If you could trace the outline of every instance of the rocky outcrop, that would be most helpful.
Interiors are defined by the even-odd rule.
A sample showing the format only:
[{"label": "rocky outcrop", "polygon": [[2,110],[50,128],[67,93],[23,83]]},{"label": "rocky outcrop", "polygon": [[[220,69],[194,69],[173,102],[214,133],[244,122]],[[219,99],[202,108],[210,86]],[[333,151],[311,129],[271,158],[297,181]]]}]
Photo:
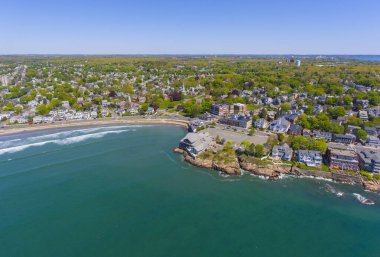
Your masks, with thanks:
[{"label": "rocky outcrop", "polygon": [[272,164],[267,163],[263,164],[253,162],[248,159],[244,158],[240,158],[239,161],[240,165],[242,169],[250,172],[256,175],[268,177],[274,180],[278,179],[280,174],[283,173],[289,174],[291,171],[291,166]]},{"label": "rocky outcrop", "polygon": [[380,182],[378,181],[363,181],[363,185],[364,189],[372,192],[380,193]]},{"label": "rocky outcrop", "polygon": [[211,159],[203,159],[190,156],[187,152],[179,148],[172,149],[174,150],[172,151],[176,153],[182,154],[186,162],[187,162],[195,166],[203,168],[212,169],[213,167],[213,160]]},{"label": "rocky outcrop", "polygon": [[186,153],[184,155],[185,161],[186,161],[191,164],[195,166],[203,168],[212,169],[213,167],[213,161],[209,159],[205,159],[195,158],[192,157]]},{"label": "rocky outcrop", "polygon": [[174,153],[183,154],[185,153],[185,151],[177,147],[173,149],[173,151]]},{"label": "rocky outcrop", "polygon": [[228,162],[216,161],[214,159],[213,164],[213,169],[223,172],[229,175],[239,175],[241,174],[239,162],[238,162],[237,158],[233,161]]},{"label": "rocky outcrop", "polygon": [[194,157],[190,156],[187,152],[182,150],[183,149],[175,148],[173,151],[176,153],[182,154],[184,158],[185,161],[193,165],[198,167],[217,170],[225,173],[229,175],[239,175],[241,174],[240,170],[240,166],[236,156],[234,161],[225,162],[216,160],[217,159],[213,156],[209,158],[203,159],[204,158]]}]

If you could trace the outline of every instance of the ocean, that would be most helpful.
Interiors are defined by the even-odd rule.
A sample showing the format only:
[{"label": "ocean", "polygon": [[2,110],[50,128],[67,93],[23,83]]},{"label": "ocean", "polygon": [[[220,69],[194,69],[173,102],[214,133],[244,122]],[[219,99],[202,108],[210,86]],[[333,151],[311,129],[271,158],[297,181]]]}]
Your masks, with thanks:
[{"label": "ocean", "polygon": [[[218,172],[193,167],[183,161],[181,156],[174,154],[172,150],[186,133],[183,128],[175,126],[117,126],[63,129],[0,137],[0,257],[112,256],[145,257],[211,256],[310,257],[376,257],[380,256],[380,195],[365,192],[359,187],[306,178],[285,177],[274,182],[247,174],[239,177],[222,177]],[[360,204],[351,193],[359,193],[375,201],[376,205],[368,206]],[[339,197],[337,192],[342,192],[343,196]]]}]

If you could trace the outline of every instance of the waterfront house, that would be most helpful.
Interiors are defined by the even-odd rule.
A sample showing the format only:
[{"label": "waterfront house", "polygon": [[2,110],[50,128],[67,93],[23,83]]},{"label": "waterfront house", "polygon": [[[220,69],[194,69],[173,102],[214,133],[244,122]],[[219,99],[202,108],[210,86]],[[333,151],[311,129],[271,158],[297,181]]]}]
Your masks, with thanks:
[{"label": "waterfront house", "polygon": [[291,161],[293,153],[293,149],[289,147],[289,145],[285,143],[282,145],[276,145],[273,147],[271,157],[274,159],[281,159],[287,161]]},{"label": "waterfront house", "polygon": [[77,112],[75,113],[73,118],[77,120],[79,120],[83,119],[83,112]]},{"label": "waterfront house", "polygon": [[322,165],[322,156],[320,151],[308,150],[297,150],[296,155],[296,159],[299,163],[304,164],[309,167],[321,167]]},{"label": "waterfront house", "polygon": [[23,124],[21,123],[26,123],[29,121],[25,118],[20,116],[14,116],[10,118],[9,122],[12,123],[16,123]]},{"label": "waterfront house", "polygon": [[326,154],[327,159],[330,167],[334,169],[342,170],[359,171],[359,162],[358,157],[354,150],[350,147],[346,145],[337,143],[330,143],[329,142],[328,147]]},{"label": "waterfront house", "polygon": [[73,120],[74,118],[74,113],[72,112],[69,112],[65,113],[65,119],[68,120]]},{"label": "waterfront house", "polygon": [[203,133],[188,133],[180,142],[179,147],[189,153],[190,155],[194,157],[205,150],[209,147],[212,141],[212,139],[209,133],[205,132]]},{"label": "waterfront house", "polygon": [[44,119],[45,124],[46,123],[50,123],[54,122],[54,117],[49,115],[50,116],[45,116]]},{"label": "waterfront house", "polygon": [[37,116],[33,118],[33,123],[37,124],[38,123],[42,123],[43,121],[43,117],[41,116]]},{"label": "waterfront house", "polygon": [[86,119],[87,120],[91,118],[91,116],[89,112],[85,111],[84,113],[83,111],[83,119]]},{"label": "waterfront house", "polygon": [[139,113],[138,108],[132,107],[128,109],[128,112],[133,115],[135,115]]},{"label": "waterfront house", "polygon": [[11,113],[7,112],[9,113],[0,113],[0,121],[3,120],[9,119],[11,117]]},{"label": "waterfront house", "polygon": [[357,152],[359,159],[359,165],[361,169],[371,172],[380,173],[380,150],[376,150],[372,148],[363,147],[359,147],[357,148]]},{"label": "waterfront house", "polygon": [[97,112],[98,111],[91,111],[90,116],[92,117],[90,118],[96,119],[98,115]]},{"label": "waterfront house", "polygon": [[155,112],[154,108],[150,107],[149,107],[145,113],[145,114],[149,115],[153,115]]}]

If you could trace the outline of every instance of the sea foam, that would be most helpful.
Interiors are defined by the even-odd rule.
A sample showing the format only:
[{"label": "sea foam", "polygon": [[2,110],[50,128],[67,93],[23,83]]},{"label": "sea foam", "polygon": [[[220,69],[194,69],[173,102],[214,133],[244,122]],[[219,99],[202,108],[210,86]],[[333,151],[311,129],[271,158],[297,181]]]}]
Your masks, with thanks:
[{"label": "sea foam", "polygon": [[[27,139],[25,140],[26,144],[18,145],[10,147],[0,149],[0,155],[8,153],[14,153],[19,152],[32,147],[42,146],[48,144],[67,145],[81,142],[90,139],[96,139],[101,138],[109,134],[118,134],[123,133],[129,131],[127,128],[123,130],[111,130],[88,134],[74,136],[70,137],[62,138],[60,137],[65,136],[73,135],[74,131],[61,132],[49,135],[38,137],[39,140],[44,139],[51,139],[47,140],[38,142],[30,143],[32,141]],[[88,130],[84,132],[90,132]],[[34,141],[37,138],[33,138]],[[57,137],[59,139],[53,139]],[[83,133],[83,130],[80,131]],[[90,130],[93,132],[94,130]]]}]

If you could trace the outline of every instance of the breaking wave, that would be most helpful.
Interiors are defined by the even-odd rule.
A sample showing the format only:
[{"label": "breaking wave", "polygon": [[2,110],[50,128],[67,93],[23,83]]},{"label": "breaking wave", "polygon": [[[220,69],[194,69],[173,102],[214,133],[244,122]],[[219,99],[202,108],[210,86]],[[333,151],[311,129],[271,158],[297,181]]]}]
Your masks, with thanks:
[{"label": "breaking wave", "polygon": [[[130,131],[129,129],[111,130],[98,132],[100,128],[90,129],[69,131],[61,132],[38,137],[28,138],[22,141],[27,144],[17,145],[0,149],[0,155],[8,153],[14,153],[22,151],[31,147],[43,146],[47,144],[66,145],[77,143],[90,139],[96,139],[101,138],[109,134],[118,134]],[[93,133],[80,135],[71,136],[79,132],[80,133],[97,132]],[[12,141],[7,141],[0,145],[1,146],[9,146],[9,144],[5,144]],[[45,139],[44,141],[37,142],[35,141]],[[110,129],[110,126],[105,128]],[[122,128],[121,126],[117,128]],[[46,140],[46,139],[50,139],[51,140]],[[72,137],[66,137],[70,136]]]}]

